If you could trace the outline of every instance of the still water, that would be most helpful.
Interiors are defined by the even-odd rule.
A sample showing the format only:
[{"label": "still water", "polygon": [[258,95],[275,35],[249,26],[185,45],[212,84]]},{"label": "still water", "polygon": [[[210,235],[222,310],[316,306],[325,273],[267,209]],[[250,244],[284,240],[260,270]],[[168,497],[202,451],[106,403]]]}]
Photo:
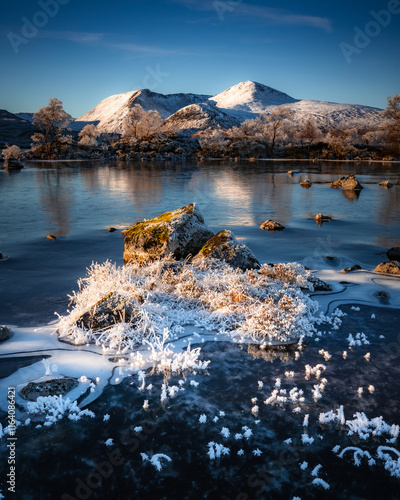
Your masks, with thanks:
[{"label": "still water", "polygon": [[[37,325],[53,320],[55,311],[63,313],[67,305],[66,295],[75,288],[76,280],[84,275],[92,261],[101,262],[107,259],[122,264],[123,238],[119,231],[136,222],[194,202],[198,204],[207,224],[215,231],[229,229],[252,249],[261,262],[296,261],[315,255],[340,256],[359,262],[367,269],[372,269],[385,258],[384,252],[390,247],[400,245],[400,198],[399,169],[398,165],[332,163],[319,165],[284,163],[226,163],[216,162],[198,165],[155,163],[121,163],[114,165],[92,162],[28,164],[22,171],[9,174],[0,170],[0,250],[4,258],[0,263],[0,322],[19,325]],[[355,173],[364,187],[359,196],[352,192],[330,189],[329,182],[351,172]],[[277,233],[262,231],[258,227],[267,219],[274,219],[287,226],[284,231]],[[332,221],[319,227],[313,218],[320,212],[333,217]],[[298,183],[308,177],[314,184],[310,189],[302,189]],[[388,191],[377,184],[383,180],[390,180],[395,186]],[[286,172],[298,168],[301,173],[290,178]],[[57,241],[46,240],[46,234],[56,235]],[[119,229],[113,233],[106,232],[109,226]]]}]

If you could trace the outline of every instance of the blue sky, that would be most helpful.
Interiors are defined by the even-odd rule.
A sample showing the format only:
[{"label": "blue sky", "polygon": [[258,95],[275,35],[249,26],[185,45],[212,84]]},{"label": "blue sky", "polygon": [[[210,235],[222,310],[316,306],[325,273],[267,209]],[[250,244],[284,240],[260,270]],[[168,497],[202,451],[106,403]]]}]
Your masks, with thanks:
[{"label": "blue sky", "polygon": [[[77,117],[93,108],[98,102],[109,95],[147,87],[161,93],[187,92],[216,94],[241,81],[253,80],[281,90],[297,98],[364,104],[384,108],[387,97],[400,93],[400,0],[366,0],[362,3],[338,0],[334,2],[307,1],[175,0],[45,0],[39,1],[15,0],[11,2],[3,2],[0,20],[0,52],[2,69],[0,107],[13,112],[32,112],[47,104],[49,97],[56,97],[62,101],[67,112]],[[381,14],[381,25],[375,20],[371,11],[378,13],[391,8],[391,15]],[[361,33],[369,32],[372,36],[354,42],[357,27]],[[46,4],[52,15],[42,15]],[[347,60],[342,49],[342,43],[347,44]]]}]

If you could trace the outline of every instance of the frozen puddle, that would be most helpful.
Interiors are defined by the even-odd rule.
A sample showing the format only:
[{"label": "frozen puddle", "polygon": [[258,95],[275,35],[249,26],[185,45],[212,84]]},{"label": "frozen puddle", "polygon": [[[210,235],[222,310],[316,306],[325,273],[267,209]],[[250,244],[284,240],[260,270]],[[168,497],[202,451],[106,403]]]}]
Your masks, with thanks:
[{"label": "frozen puddle", "polygon": [[[344,498],[397,498],[400,478],[399,426],[400,422],[400,341],[399,330],[400,280],[362,271],[345,275],[334,269],[319,269],[317,275],[334,286],[333,292],[312,293],[323,312],[332,313],[337,306],[345,313],[340,322],[306,323],[313,335],[303,337],[303,342],[282,348],[251,342],[241,326],[232,336],[210,328],[209,318],[196,325],[177,326],[178,308],[173,311],[175,322],[169,324],[170,336],[134,351],[122,350],[117,354],[101,345],[71,345],[59,342],[54,332],[55,325],[34,329],[13,328],[14,336],[2,346],[2,358],[49,356],[45,361],[38,360],[1,380],[0,386],[2,434],[1,450],[6,452],[7,387],[20,388],[28,382],[63,376],[78,379],[79,385],[62,399],[52,398],[31,405],[17,394],[18,490],[22,498],[28,498],[33,488],[40,498],[214,498]],[[387,303],[383,304],[377,292],[387,292]],[[1,462],[2,478],[6,477],[7,463]],[[153,311],[159,312],[155,302],[148,299]],[[4,495],[7,489],[4,479],[0,487]],[[45,484],[39,477],[46,470]]]}]

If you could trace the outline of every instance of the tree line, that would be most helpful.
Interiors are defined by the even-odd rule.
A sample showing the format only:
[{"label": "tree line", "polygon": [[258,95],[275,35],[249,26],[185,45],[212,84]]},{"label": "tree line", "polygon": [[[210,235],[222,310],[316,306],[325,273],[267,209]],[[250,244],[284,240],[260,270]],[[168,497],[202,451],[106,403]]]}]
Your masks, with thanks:
[{"label": "tree line", "polygon": [[[87,124],[75,137],[69,128],[72,118],[63,108],[61,100],[51,98],[48,105],[37,111],[33,117],[33,124],[38,130],[32,137],[31,150],[24,153],[26,157],[45,159],[52,159],[87,156],[100,158],[105,155],[133,158],[137,155],[145,155],[182,154],[195,157],[205,157],[272,158],[276,157],[344,159],[349,158],[367,157],[393,159],[400,157],[400,93],[394,97],[388,97],[386,109],[381,112],[387,119],[379,126],[373,128],[356,126],[340,127],[321,127],[312,116],[306,117],[301,123],[295,121],[295,112],[287,106],[278,106],[270,113],[263,113],[255,118],[244,121],[241,125],[226,129],[220,127],[196,132],[192,134],[169,127],[165,130],[162,116],[155,110],[146,111],[139,105],[134,105],[127,114],[123,122],[121,134],[111,134],[101,133],[94,124]],[[18,146],[7,146],[2,152],[4,158],[18,158],[22,153]]]}]

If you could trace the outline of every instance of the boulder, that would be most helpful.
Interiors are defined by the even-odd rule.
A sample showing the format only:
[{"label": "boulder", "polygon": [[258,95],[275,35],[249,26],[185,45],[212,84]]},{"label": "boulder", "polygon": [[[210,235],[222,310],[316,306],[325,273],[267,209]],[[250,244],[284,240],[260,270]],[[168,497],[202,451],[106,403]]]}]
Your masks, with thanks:
[{"label": "boulder", "polygon": [[236,239],[231,231],[227,230],[222,230],[210,239],[206,243],[197,255],[194,257],[193,262],[197,262],[202,259],[213,258],[225,261],[225,262],[234,267],[244,270],[257,268],[261,267],[259,262],[250,249],[245,245],[239,243]]},{"label": "boulder", "polygon": [[273,231],[280,231],[284,229],[286,227],[277,222],[272,220],[266,220],[260,227],[260,229],[264,230]]},{"label": "boulder", "polygon": [[65,377],[67,378],[59,378],[46,381],[39,382],[37,383],[31,382],[26,385],[21,389],[20,394],[27,400],[32,401],[36,401],[38,397],[57,396],[65,394],[74,388],[78,386],[78,382],[74,379]]},{"label": "boulder", "polygon": [[390,260],[399,261],[400,263],[400,247],[394,247],[390,249],[389,249],[386,254],[389,259]]},{"label": "boulder", "polygon": [[333,188],[340,188],[344,190],[350,190],[359,191],[363,189],[363,187],[358,181],[354,175],[355,174],[351,174],[347,177],[343,177],[331,183],[330,187]]},{"label": "boulder", "polygon": [[9,170],[19,170],[23,168],[23,164],[17,160],[13,158],[9,158],[4,161],[4,169]]},{"label": "boulder", "polygon": [[[123,321],[128,322],[134,322],[136,318],[139,318],[140,311],[140,307],[134,302],[133,298],[126,297],[115,292],[112,292],[96,303],[76,321],[77,326],[87,329],[92,329],[94,332],[106,328]],[[138,301],[141,299],[138,296]]]},{"label": "boulder", "polygon": [[310,188],[312,185],[311,181],[308,179],[307,179],[300,182],[300,186],[304,188]]},{"label": "boulder", "polygon": [[12,331],[6,327],[4,326],[0,326],[0,342],[6,341],[7,340],[11,337],[12,333]]},{"label": "boulder", "polygon": [[387,189],[389,189],[393,187],[393,184],[389,181],[383,181],[379,183],[379,185]]},{"label": "boulder", "polygon": [[152,261],[171,254],[177,259],[183,259],[191,255],[196,255],[206,243],[214,234],[204,223],[204,219],[197,208],[195,204],[191,204],[177,210],[165,213],[155,218],[139,222],[129,229],[125,236],[124,261],[126,263],[132,261],[140,263]]},{"label": "boulder", "polygon": [[389,274],[400,275],[400,267],[398,262],[396,261],[392,261],[388,262],[384,262],[380,264],[375,268],[375,272]]},{"label": "boulder", "polygon": [[352,266],[348,268],[342,269],[340,272],[345,274],[348,273],[358,270],[362,269],[360,265],[355,264],[355,265]]},{"label": "boulder", "polygon": [[108,229],[108,233],[109,231],[111,233],[116,231],[116,228],[112,227],[109,227]]}]

